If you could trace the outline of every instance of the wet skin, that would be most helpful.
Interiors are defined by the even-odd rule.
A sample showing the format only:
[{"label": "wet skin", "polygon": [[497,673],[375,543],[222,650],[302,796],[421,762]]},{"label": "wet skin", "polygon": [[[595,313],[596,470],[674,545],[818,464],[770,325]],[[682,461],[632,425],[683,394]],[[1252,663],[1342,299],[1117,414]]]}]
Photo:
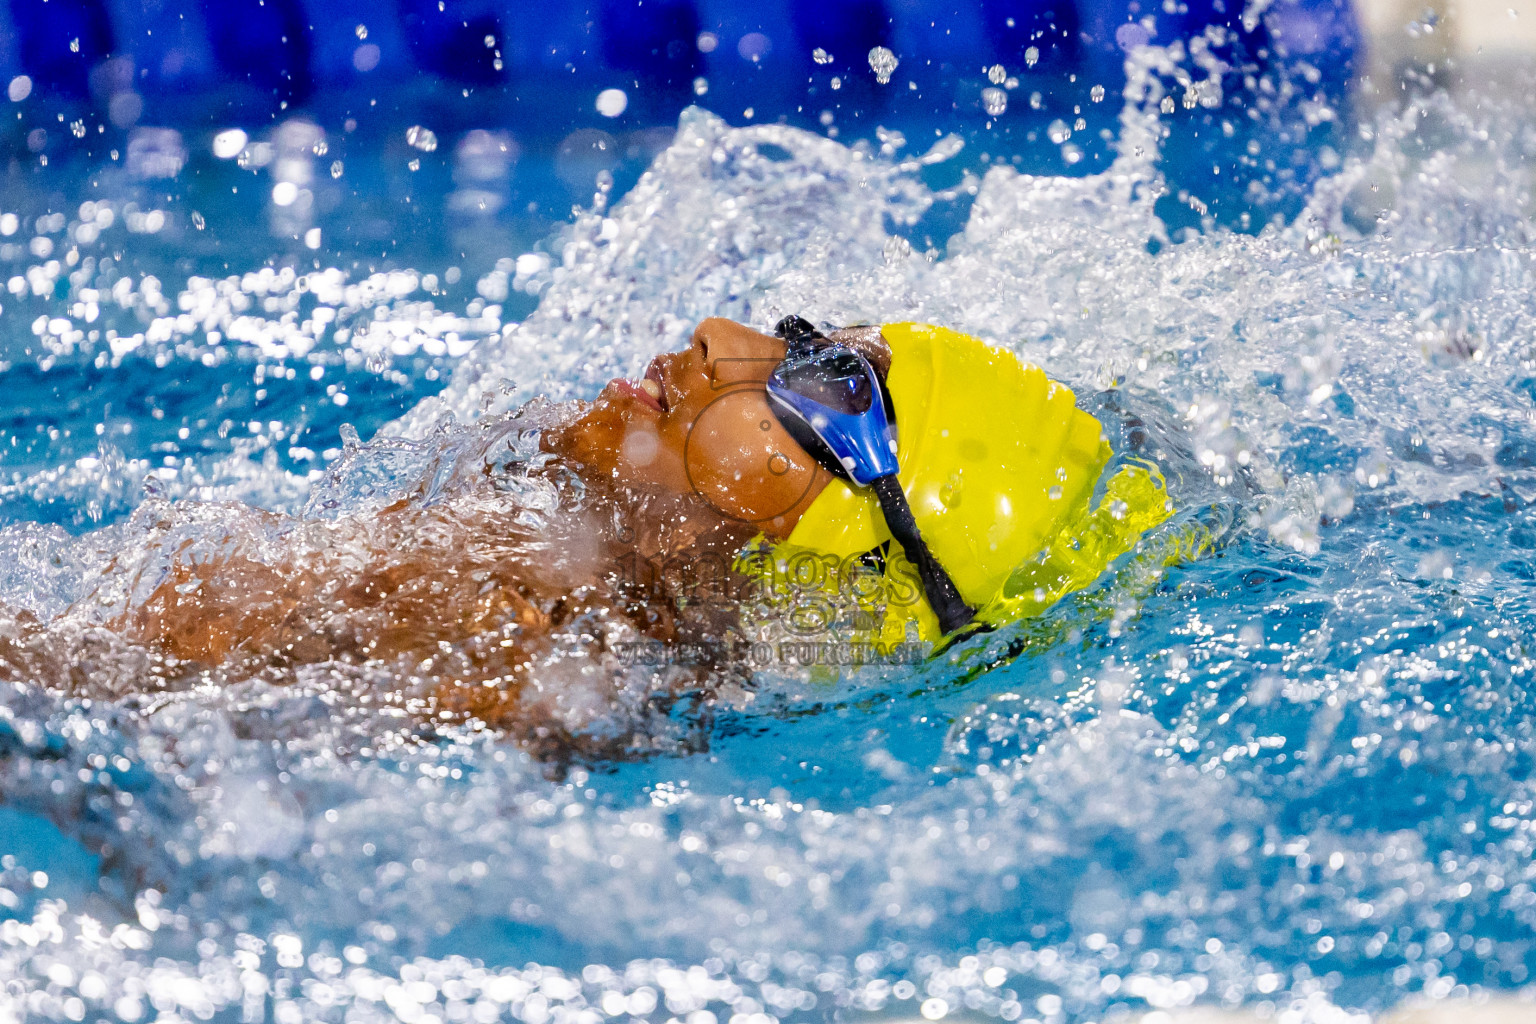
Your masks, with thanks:
[{"label": "wet skin", "polygon": [[[547,757],[623,755],[624,736],[606,738],[600,751],[581,735],[585,723],[600,722],[623,681],[611,671],[576,672],[626,636],[671,642],[716,638],[733,623],[733,608],[705,600],[686,607],[629,592],[613,570],[628,555],[659,562],[710,559],[722,567],[756,533],[782,539],[831,478],[785,431],[770,410],[764,384],[785,351],[781,340],[718,317],[701,322],[686,350],[655,358],[641,381],[613,380],[590,406],[576,405],[559,425],[544,428],[539,444],[587,482],[584,504],[533,530],[514,499],[485,482],[456,498],[426,506],[405,500],[376,514],[312,523],[252,509],[180,503],[165,507],[143,543],[169,558],[157,581],[143,580],[145,561],[129,552],[103,574],[103,589],[127,579],[131,596],[104,620],[89,599],[53,624],[19,617],[0,631],[0,678],[34,680],[99,698],[250,677],[285,683],[298,665],[381,666],[415,719],[473,718],[505,731]],[[890,359],[876,328],[838,333],[883,369]],[[708,691],[715,676],[706,669],[675,675],[673,686]],[[118,673],[80,670],[93,661],[123,666]],[[173,537],[200,536],[199,552]]]}]

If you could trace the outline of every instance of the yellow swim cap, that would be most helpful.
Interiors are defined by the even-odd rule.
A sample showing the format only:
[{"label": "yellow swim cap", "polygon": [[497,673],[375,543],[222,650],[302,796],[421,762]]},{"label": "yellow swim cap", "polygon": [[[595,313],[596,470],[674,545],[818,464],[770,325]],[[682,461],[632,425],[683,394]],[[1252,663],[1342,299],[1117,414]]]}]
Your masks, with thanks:
[{"label": "yellow swim cap", "polygon": [[[1038,612],[1065,593],[1086,585],[1172,511],[1161,474],[1152,465],[1126,464],[1106,483],[1097,507],[1088,508],[1095,486],[1112,454],[1098,420],[1076,407],[1073,393],[1015,355],[958,332],[926,324],[900,323],[881,327],[893,355],[886,382],[897,417],[899,478],[923,538],[982,621],[995,626]],[[781,595],[810,586],[824,594],[851,587],[862,615],[855,630],[883,643],[899,641],[914,621],[921,639],[937,640],[941,633],[914,571],[894,543],[873,493],[834,479],[811,505],[789,537],[745,570],[763,578]],[[869,586],[868,574],[877,573],[883,586]]]}]

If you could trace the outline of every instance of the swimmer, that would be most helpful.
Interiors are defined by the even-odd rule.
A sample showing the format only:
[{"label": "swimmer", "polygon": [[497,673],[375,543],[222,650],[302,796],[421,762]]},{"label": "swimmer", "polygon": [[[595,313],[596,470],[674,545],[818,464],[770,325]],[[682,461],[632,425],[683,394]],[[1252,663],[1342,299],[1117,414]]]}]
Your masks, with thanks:
[{"label": "swimmer", "polygon": [[[1088,582],[1168,512],[1155,469],[1124,465],[1088,505],[1110,454],[1097,421],[1076,407],[1071,392],[1005,352],[946,329],[911,323],[820,332],[792,316],[772,335],[717,317],[701,322],[685,350],[655,358],[640,380],[613,380],[596,399],[509,419],[508,437],[533,423],[538,445],[516,487],[506,487],[488,464],[447,498],[402,500],[374,514],[318,521],[232,506],[155,502],[135,516],[149,540],[113,560],[88,596],[53,624],[24,619],[0,635],[0,678],[53,684],[97,698],[253,679],[281,683],[319,673],[340,690],[383,688],[376,698],[417,722],[459,722],[501,730],[548,759],[642,756],[650,751],[643,713],[750,682],[741,665],[720,654],[720,638],[740,632],[740,601],[836,607],[851,566],[862,581],[852,601],[865,616],[853,625],[868,638],[936,640],[1031,614]],[[636,672],[623,655],[639,641],[706,654]],[[693,572],[684,589],[649,586],[677,565]],[[806,558],[833,570],[807,583]]]}]

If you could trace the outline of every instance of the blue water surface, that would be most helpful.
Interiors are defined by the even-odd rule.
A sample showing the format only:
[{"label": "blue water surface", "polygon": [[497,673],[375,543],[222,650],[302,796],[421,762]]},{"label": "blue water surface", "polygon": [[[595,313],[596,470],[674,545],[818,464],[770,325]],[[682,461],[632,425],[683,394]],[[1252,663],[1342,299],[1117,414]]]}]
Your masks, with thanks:
[{"label": "blue water surface", "polygon": [[[623,156],[533,146],[512,159],[494,129],[425,137],[401,123],[358,144],[321,117],[138,135],[139,149],[11,164],[1,211],[0,382],[0,638],[38,622],[73,645],[69,680],[9,679],[0,696],[0,1019],[676,1021],[743,1024],[864,1017],[1103,1022],[1209,1006],[1291,1021],[1359,1020],[1407,1002],[1528,995],[1536,909],[1530,677],[1536,486],[1536,255],[1528,204],[1536,130],[1517,102],[1527,69],[1475,68],[1449,93],[1408,89],[1392,106],[1265,105],[1182,48],[1147,48],[1126,63],[1124,92],[1081,92],[1033,115],[1022,85],[996,117],[922,116],[873,133],[687,109],[674,128],[608,132]],[[80,601],[115,559],[131,559],[171,502],[239,503],[319,517],[364,511],[414,488],[530,396],[587,397],[718,314],[764,325],[793,309],[830,322],[932,319],[1009,346],[1070,384],[1121,452],[1137,445],[1164,468],[1177,515],[1091,587],[1040,616],[916,665],[856,670],[774,663],[709,703],[655,718],[656,757],[551,767],[506,738],[466,729],[419,736],[317,675],[155,693]],[[1228,175],[1190,176],[1209,154]]]}]

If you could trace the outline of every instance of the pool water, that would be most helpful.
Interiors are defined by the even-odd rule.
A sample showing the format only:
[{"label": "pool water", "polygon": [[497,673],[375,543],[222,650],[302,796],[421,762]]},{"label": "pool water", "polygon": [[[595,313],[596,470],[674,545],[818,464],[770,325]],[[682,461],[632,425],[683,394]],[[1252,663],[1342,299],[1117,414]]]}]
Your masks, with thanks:
[{"label": "pool water", "polygon": [[[95,698],[26,683],[0,683],[0,1019],[497,1020],[594,1024],[609,1016],[719,1024],[864,1017],[1096,1023],[1212,1005],[1287,1021],[1363,1020],[1398,1003],[1528,991],[1536,914],[1529,637],[1536,622],[1536,243],[1531,225],[1536,129],[1515,88],[1426,95],[1356,117],[1335,162],[1282,223],[1170,231],[1161,165],[1173,56],[1148,47],[1132,70],[1107,169],[1084,177],[1028,176],[1000,162],[967,164],[947,134],[853,145],[785,125],[738,127],[693,108],[632,187],[600,191],[547,240],[530,220],[519,252],[474,256],[451,242],[385,258],[304,245],[264,262],[238,215],[206,203],[168,218],[147,179],[98,201],[83,177],[59,215],[7,235],[0,446],[0,630],[28,614],[81,641],[75,673]],[[168,502],[193,498],[335,517],[410,492],[530,396],[581,397],[676,345],[709,314],[766,324],[791,311],[829,322],[929,320],[1007,345],[1070,384],[1124,447],[1119,408],[1135,413],[1180,511],[1145,548],[1037,620],[971,641],[927,664],[834,671],[776,664],[687,719],[656,722],[659,755],[556,771],[496,735],[447,728],[425,740],[318,679],[137,693],[134,666],[73,606],[112,559],[130,557]],[[1209,542],[1203,557],[1165,566],[1156,543],[1195,533]]]}]

